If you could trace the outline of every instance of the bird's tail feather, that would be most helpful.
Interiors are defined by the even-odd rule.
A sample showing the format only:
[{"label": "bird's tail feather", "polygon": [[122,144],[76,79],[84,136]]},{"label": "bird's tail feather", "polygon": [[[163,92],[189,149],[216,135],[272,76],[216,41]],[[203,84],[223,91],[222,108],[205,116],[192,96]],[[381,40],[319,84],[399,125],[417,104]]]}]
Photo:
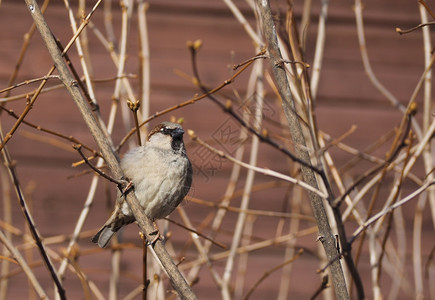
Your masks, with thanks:
[{"label": "bird's tail feather", "polygon": [[110,241],[113,236],[116,232],[106,225],[102,227],[92,239],[91,241],[94,243],[98,243],[99,247],[104,248],[105,248]]}]

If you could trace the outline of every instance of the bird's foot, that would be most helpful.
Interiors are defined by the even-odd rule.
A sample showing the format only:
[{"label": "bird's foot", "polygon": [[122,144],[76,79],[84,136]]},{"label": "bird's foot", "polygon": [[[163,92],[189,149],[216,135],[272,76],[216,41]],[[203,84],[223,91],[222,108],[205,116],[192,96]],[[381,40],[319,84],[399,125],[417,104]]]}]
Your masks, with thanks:
[{"label": "bird's foot", "polygon": [[155,221],[153,221],[154,231],[150,232],[149,235],[152,236],[156,236],[147,244],[149,245],[153,247],[154,247],[155,243],[159,240],[164,240],[164,238],[160,233],[158,229],[157,225]]},{"label": "bird's foot", "polygon": [[125,177],[122,177],[121,180],[123,183],[124,188],[123,186],[119,187],[119,188],[121,192],[121,196],[123,197],[127,195],[133,188],[134,186],[133,182],[129,179]]}]

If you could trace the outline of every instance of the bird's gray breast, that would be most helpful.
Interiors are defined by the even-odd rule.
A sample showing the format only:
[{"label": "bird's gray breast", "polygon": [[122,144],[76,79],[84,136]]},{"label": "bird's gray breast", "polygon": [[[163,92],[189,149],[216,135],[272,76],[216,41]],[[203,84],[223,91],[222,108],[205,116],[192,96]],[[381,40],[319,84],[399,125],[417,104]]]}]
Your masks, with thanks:
[{"label": "bird's gray breast", "polygon": [[175,154],[171,151],[164,151],[150,147],[141,147],[127,154],[122,161],[122,166],[126,175],[133,183],[136,196],[148,217],[155,219],[163,218],[170,214],[178,205],[183,199],[189,190],[191,184],[192,172],[191,165],[186,155]]}]

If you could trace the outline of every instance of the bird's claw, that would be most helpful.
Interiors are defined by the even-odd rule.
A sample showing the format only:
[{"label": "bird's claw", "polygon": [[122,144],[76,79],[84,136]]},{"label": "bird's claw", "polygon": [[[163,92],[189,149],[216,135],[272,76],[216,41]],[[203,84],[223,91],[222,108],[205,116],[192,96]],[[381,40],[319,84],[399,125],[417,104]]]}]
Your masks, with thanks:
[{"label": "bird's claw", "polygon": [[154,247],[154,246],[158,240],[159,240],[163,241],[164,239],[159,232],[160,231],[154,231],[148,234],[151,235],[155,235],[155,236],[152,240],[148,242],[148,245]]},{"label": "bird's claw", "polygon": [[153,221],[154,231],[150,232],[149,235],[152,236],[156,235],[155,236],[149,243],[148,241],[148,245],[154,247],[155,243],[159,240],[163,241],[164,239],[164,238],[160,233],[158,229],[157,224],[154,222]]},{"label": "bird's claw", "polygon": [[125,177],[122,177],[121,180],[123,184],[123,186],[119,186],[119,188],[121,192],[121,196],[123,197],[127,195],[133,188],[134,186],[133,182],[129,179]]}]

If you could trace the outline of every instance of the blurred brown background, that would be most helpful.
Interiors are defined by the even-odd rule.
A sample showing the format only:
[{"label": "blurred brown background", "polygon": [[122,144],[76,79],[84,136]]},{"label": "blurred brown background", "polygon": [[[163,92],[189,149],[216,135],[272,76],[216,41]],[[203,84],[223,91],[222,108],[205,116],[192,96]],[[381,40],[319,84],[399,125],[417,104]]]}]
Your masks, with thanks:
[{"label": "blurred brown background", "polygon": [[[185,42],[201,39],[203,44],[198,61],[203,81],[210,86],[217,86],[232,75],[231,66],[256,55],[252,43],[223,1],[151,1],[147,15],[151,71],[151,114],[190,99],[199,90],[179,73],[191,74],[191,61]],[[363,69],[356,33],[352,1],[339,0],[330,2],[324,57],[316,106],[316,115],[320,129],[337,139],[355,124],[358,128],[345,139],[346,143],[362,151],[399,124],[402,116],[371,84]],[[33,217],[43,238],[71,234],[88,192],[91,175],[77,176],[87,167],[71,168],[71,164],[81,159],[68,142],[58,140],[56,146],[46,141],[50,137],[22,124],[7,146],[17,164],[19,177],[33,211]],[[364,18],[368,51],[374,71],[379,79],[402,103],[406,105],[424,69],[421,31],[399,36],[395,31],[396,26],[405,29],[420,24],[417,2],[405,0],[388,1],[364,0]],[[40,96],[25,120],[44,127],[55,129],[95,148],[94,143],[78,111],[66,91],[60,89]],[[88,233],[79,243],[81,253],[78,264],[106,295],[111,250],[99,251],[88,237],[104,222],[110,208],[107,200],[114,196],[114,187],[102,181],[84,229]],[[0,88],[7,87],[26,33],[33,22],[23,1],[2,0],[0,8]],[[221,198],[229,176],[232,163],[201,154],[198,147],[185,136],[188,152],[195,167],[194,183],[190,196],[214,202]],[[232,120],[209,100],[205,99],[152,121],[152,125],[171,117],[184,118],[184,129],[194,129],[198,136],[213,143],[220,130]],[[290,299],[309,299],[320,283],[320,276],[315,272],[319,266],[314,257],[316,252],[315,235],[300,238],[296,244],[312,249],[313,253],[305,255],[297,262],[299,273],[292,275]],[[31,41],[16,82],[45,75],[53,65],[37,31]],[[123,252],[121,267],[120,299],[137,286],[141,280],[141,249],[137,248]],[[266,271],[279,264],[283,247],[275,246],[254,252],[245,285],[250,286]],[[88,29],[94,79],[115,78],[117,68],[111,63],[108,53]],[[45,14],[48,23],[56,36],[65,45],[72,35],[63,1],[52,1]],[[286,187],[278,187],[268,191],[255,193],[251,209],[281,210]],[[129,34],[126,74],[138,74],[138,47],[137,18],[133,17]],[[258,165],[282,172],[288,172],[283,156],[266,145],[261,145]],[[222,299],[205,267],[194,289],[200,299]],[[306,33],[307,63],[312,64],[320,1],[313,1],[310,27]],[[108,117],[113,91],[113,81],[95,83],[96,94],[104,119]],[[428,209],[424,214],[422,259],[426,263],[434,245],[433,223]],[[10,277],[9,290],[10,299],[25,299],[30,292],[25,276],[21,273]],[[187,232],[171,225],[173,246],[177,253],[182,252],[188,262],[195,253],[183,243],[190,238]],[[257,288],[251,299],[275,298],[279,274],[274,273]],[[186,201],[183,205],[195,226],[201,227],[200,223],[215,209]],[[76,277],[67,275],[65,284],[69,299],[84,299],[83,292]],[[231,216],[226,220],[216,241],[230,244],[236,213],[227,213]],[[272,93],[267,93],[265,118],[277,121],[280,114]],[[248,77],[246,72],[225,90],[225,94],[234,95],[233,90],[244,96]],[[268,227],[276,227],[278,221],[259,217],[257,221],[264,230],[253,233],[258,241],[269,235]],[[372,298],[367,253],[360,268],[368,298]],[[53,287],[45,268],[39,265],[34,271],[48,292]],[[130,225],[123,233],[124,241],[140,246],[135,225]],[[13,225],[22,230],[26,229],[17,202],[13,199]],[[330,150],[338,167],[343,166],[352,156],[337,149]],[[411,232],[415,203],[411,202],[404,209],[406,230]],[[116,145],[128,130],[118,118],[113,134],[113,140]],[[253,25],[256,19],[245,1],[234,1]],[[0,116],[4,133],[12,126],[14,120],[3,112]],[[19,114],[25,106],[24,99],[5,104]],[[92,22],[104,31],[102,9],[92,17]],[[372,164],[362,163],[349,174],[355,177],[363,173]],[[120,11],[115,0],[113,7],[113,24],[120,25]],[[34,89],[36,84],[12,90],[12,96]],[[300,19],[303,1],[295,1],[296,20]],[[405,182],[403,196],[417,188],[413,183]],[[67,241],[48,246],[61,253]],[[69,55],[80,71],[74,46]],[[397,299],[413,299],[413,294],[401,293]],[[414,173],[423,177],[423,169],[419,163]],[[258,182],[269,182],[269,178],[257,174]],[[374,154],[382,156],[388,148],[388,144]],[[386,278],[383,287],[387,296],[390,281]],[[412,261],[410,256],[406,268],[412,275]],[[287,7],[282,3],[272,1],[272,7]],[[138,93],[138,80],[132,79],[133,87]],[[214,265],[221,272],[223,265],[218,260]],[[39,262],[38,252],[34,252],[32,261]],[[181,220],[175,211],[170,219]],[[349,234],[357,227],[350,223]],[[239,198],[231,205],[238,206]],[[86,5],[89,11],[93,2]],[[78,5],[72,0],[73,9]],[[265,125],[274,128],[272,122]],[[406,251],[412,254],[410,245]],[[425,289],[427,300],[430,293]],[[225,148],[230,153],[234,148]]]}]

